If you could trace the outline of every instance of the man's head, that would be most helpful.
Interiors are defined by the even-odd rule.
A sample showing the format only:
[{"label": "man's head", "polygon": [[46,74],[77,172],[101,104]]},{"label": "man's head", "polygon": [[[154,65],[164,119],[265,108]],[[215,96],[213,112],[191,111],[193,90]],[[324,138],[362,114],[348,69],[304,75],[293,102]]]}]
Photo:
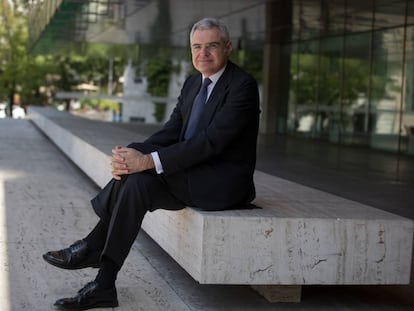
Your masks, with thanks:
[{"label": "man's head", "polygon": [[226,25],[217,19],[213,18],[205,18],[194,24],[194,25],[190,33],[190,43],[192,55],[192,60],[194,68],[205,76],[210,76],[224,67],[232,50],[232,45]]}]

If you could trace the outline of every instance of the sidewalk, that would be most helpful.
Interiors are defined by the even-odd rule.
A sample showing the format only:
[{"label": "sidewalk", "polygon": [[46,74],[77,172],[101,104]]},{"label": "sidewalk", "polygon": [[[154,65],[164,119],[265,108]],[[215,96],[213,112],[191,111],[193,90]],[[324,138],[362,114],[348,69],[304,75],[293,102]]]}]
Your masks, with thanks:
[{"label": "sidewalk", "polygon": [[[58,298],[76,293],[85,283],[93,279],[97,273],[92,268],[76,271],[64,271],[46,264],[40,256],[48,249],[57,249],[68,245],[80,237],[84,237],[97,221],[89,203],[90,198],[98,191],[97,187],[82,173],[28,120],[20,120],[0,119],[0,156],[1,162],[0,211],[0,302],[2,311],[18,311],[22,310],[39,311],[53,310],[52,304]],[[135,246],[118,280],[119,299],[123,310],[190,310],[144,256]]]},{"label": "sidewalk", "polygon": [[[89,201],[99,188],[75,166],[28,120],[0,119],[0,216],[0,294],[1,310],[19,310],[42,311],[53,310],[52,304],[58,298],[75,293],[78,289],[95,276],[96,270],[63,271],[46,264],[40,256],[44,251],[65,246],[86,235],[97,220],[90,207]],[[340,310],[412,310],[414,305],[414,286],[304,286],[301,304],[270,304],[247,286],[199,285],[149,238],[143,231],[139,236],[117,280],[120,307],[114,310],[178,310]],[[77,128],[86,135],[100,129],[91,127],[87,129]],[[265,166],[263,155],[261,165]]]}]

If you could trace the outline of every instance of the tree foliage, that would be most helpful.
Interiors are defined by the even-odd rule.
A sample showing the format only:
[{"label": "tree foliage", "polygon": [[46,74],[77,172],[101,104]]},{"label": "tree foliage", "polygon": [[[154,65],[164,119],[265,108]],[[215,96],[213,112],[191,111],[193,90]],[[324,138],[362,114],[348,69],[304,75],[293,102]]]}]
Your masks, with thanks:
[{"label": "tree foliage", "polygon": [[19,16],[15,14],[14,3],[6,0],[1,0],[0,13],[1,22],[0,31],[0,91],[2,100],[8,99],[9,105],[8,113],[10,114],[12,102],[20,79],[23,74],[23,69],[27,60],[25,56],[25,44],[27,36],[24,25],[20,21]]},{"label": "tree foliage", "polygon": [[[168,94],[168,89],[170,77],[173,67],[172,63],[171,58],[164,55],[159,55],[156,57],[154,57],[148,61],[145,67],[144,73],[147,78],[148,84],[147,89],[149,93],[153,96],[160,97],[166,97]],[[155,101],[154,103],[155,107],[154,116],[157,122],[161,122],[163,120],[166,108],[166,104],[162,102]]]},{"label": "tree foliage", "polygon": [[47,86],[49,78],[54,71],[55,66],[51,57],[43,55],[31,55],[27,49],[28,35],[26,17],[26,12],[21,1],[15,1],[1,0],[0,13],[0,100],[8,102],[9,106],[8,113],[11,114],[13,104],[20,104],[24,105],[31,104],[38,104],[45,101],[46,94],[42,94],[40,86]]},{"label": "tree foliage", "polygon": [[45,104],[53,102],[53,94],[59,91],[75,91],[77,86],[82,83],[94,84],[106,92],[109,78],[109,65],[111,60],[112,67],[113,93],[119,92],[121,86],[117,81],[123,73],[125,61],[134,50],[127,46],[123,47],[99,44],[79,45],[72,49],[67,49],[64,54],[53,54],[52,50],[50,55],[39,55],[31,54],[28,48],[27,1],[18,1],[0,0],[0,101],[8,101],[10,113],[12,106],[17,94],[21,105],[36,104]]}]

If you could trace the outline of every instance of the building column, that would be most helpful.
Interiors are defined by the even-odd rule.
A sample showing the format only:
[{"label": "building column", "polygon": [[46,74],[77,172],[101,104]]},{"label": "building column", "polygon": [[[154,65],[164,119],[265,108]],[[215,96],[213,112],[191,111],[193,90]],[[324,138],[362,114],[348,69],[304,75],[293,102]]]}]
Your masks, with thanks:
[{"label": "building column", "polygon": [[285,133],[288,107],[290,72],[290,54],[285,50],[283,53],[282,44],[290,39],[292,14],[292,0],[282,0],[280,1],[272,1],[266,2],[266,20],[265,33],[263,71],[263,90],[262,111],[260,127],[260,134],[265,134]]}]

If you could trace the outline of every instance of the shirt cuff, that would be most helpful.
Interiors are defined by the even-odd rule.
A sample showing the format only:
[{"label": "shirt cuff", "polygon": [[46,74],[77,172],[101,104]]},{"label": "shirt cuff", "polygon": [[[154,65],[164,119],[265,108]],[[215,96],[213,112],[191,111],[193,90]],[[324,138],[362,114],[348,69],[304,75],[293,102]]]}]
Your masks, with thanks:
[{"label": "shirt cuff", "polygon": [[164,171],[159,157],[158,152],[152,152],[151,155],[153,159],[155,165],[155,169],[157,174],[162,174]]}]

